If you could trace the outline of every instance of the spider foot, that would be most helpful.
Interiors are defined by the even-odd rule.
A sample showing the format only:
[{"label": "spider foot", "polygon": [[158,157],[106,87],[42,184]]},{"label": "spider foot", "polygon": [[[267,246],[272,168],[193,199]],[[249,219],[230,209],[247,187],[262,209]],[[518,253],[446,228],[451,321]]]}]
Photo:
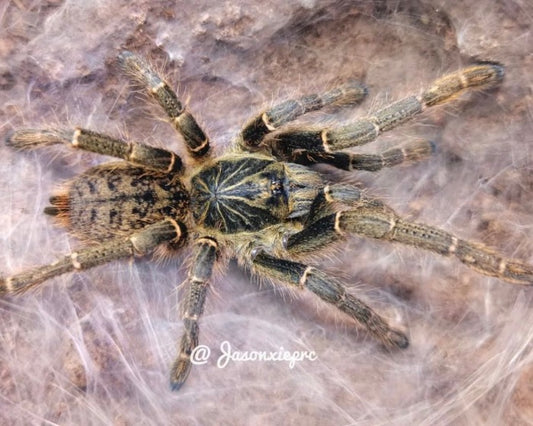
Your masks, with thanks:
[{"label": "spider foot", "polygon": [[400,349],[406,349],[409,345],[409,340],[407,336],[402,332],[394,329],[390,329],[385,335],[383,339],[385,343],[389,347],[396,347]]},{"label": "spider foot", "polygon": [[189,356],[185,358],[180,357],[174,364],[171,371],[170,380],[170,386],[172,391],[176,391],[180,389],[185,382],[190,372],[192,365]]}]

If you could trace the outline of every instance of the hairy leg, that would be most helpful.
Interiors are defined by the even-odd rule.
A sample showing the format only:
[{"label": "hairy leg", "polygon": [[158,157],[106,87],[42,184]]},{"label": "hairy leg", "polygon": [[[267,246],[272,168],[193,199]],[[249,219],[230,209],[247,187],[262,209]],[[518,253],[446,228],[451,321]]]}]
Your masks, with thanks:
[{"label": "hairy leg", "polygon": [[198,321],[203,312],[209,279],[211,278],[213,266],[216,260],[218,248],[216,241],[210,238],[201,238],[196,241],[194,249],[196,254],[187,280],[188,288],[188,293],[185,300],[183,317],[184,327],[184,332],[180,342],[178,357],[174,363],[171,370],[170,383],[172,390],[177,390],[183,385],[189,374],[192,366],[190,358],[193,350],[198,345],[199,331]]},{"label": "hairy leg", "polygon": [[313,94],[304,96],[300,98],[283,102],[259,114],[246,123],[239,136],[237,143],[242,149],[246,149],[255,148],[259,146],[267,135],[304,114],[321,109],[330,105],[354,105],[362,101],[367,93],[366,87],[360,83],[356,82],[351,82],[335,88],[322,94]]},{"label": "hairy leg", "polygon": [[362,301],[346,292],[345,288],[339,281],[312,267],[299,263],[275,257],[262,252],[253,259],[253,270],[259,274],[293,286],[310,290],[323,300],[335,306],[355,320],[369,331],[379,340],[389,347],[406,348],[409,344],[407,336],[403,333],[391,327],[385,320]]},{"label": "hairy leg", "polygon": [[125,51],[120,54],[118,59],[126,73],[133,81],[141,85],[159,104],[165,112],[178,132],[183,136],[188,150],[192,157],[198,159],[209,155],[210,149],[209,139],[200,127],[193,116],[182,104],[178,99],[175,93],[170,87],[152,68],[144,59],[127,51]]},{"label": "hairy leg", "polygon": [[297,255],[317,250],[342,238],[348,233],[379,239],[398,242],[432,251],[445,256],[453,256],[471,268],[483,274],[496,277],[507,282],[522,284],[533,284],[533,267],[517,260],[506,258],[495,251],[478,243],[466,241],[440,229],[426,225],[409,222],[402,219],[394,211],[377,200],[367,200],[357,207],[349,210],[342,210],[332,214],[327,214],[315,221],[299,232],[290,236],[287,240],[286,247],[289,253]]},{"label": "hairy leg", "polygon": [[390,130],[412,119],[426,108],[447,102],[457,97],[466,89],[493,87],[502,81],[504,74],[504,69],[501,65],[494,63],[482,63],[468,67],[435,80],[430,87],[419,96],[411,96],[396,102],[376,112],[372,115],[339,128],[301,128],[278,133],[275,137],[276,150],[290,154],[293,150],[301,150],[315,152],[333,152],[368,143],[376,139],[380,133]]},{"label": "hairy leg", "polygon": [[340,152],[325,152],[303,151],[300,150],[292,151],[286,155],[281,154],[287,161],[305,165],[323,164],[327,164],[343,170],[350,171],[356,170],[377,171],[387,167],[392,167],[403,163],[420,161],[431,155],[435,150],[435,146],[431,141],[423,140],[420,140],[376,154],[359,154]]},{"label": "hairy leg", "polygon": [[184,225],[173,220],[168,219],[149,226],[125,238],[118,238],[99,244],[83,248],[67,255],[51,264],[34,268],[6,278],[0,278],[0,295],[22,293],[42,282],[68,272],[85,270],[95,266],[107,263],[111,261],[136,255],[141,256],[149,253],[159,245],[163,243],[177,242],[187,234]]},{"label": "hairy leg", "polygon": [[63,144],[73,148],[122,159],[132,164],[141,166],[154,171],[166,173],[178,173],[182,171],[183,166],[181,158],[172,152],[140,143],[125,141],[82,128],[77,128],[69,130],[49,129],[28,129],[18,130],[7,136],[6,143],[17,149],[33,149],[58,144]]}]

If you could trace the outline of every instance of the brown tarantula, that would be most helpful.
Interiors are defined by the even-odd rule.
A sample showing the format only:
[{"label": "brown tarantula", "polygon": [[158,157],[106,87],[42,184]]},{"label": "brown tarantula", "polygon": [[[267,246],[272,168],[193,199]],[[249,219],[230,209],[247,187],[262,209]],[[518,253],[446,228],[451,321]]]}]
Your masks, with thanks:
[{"label": "brown tarantula", "polygon": [[17,149],[60,144],[125,160],[94,167],[69,182],[61,192],[51,198],[45,213],[53,215],[75,235],[90,243],[49,265],[38,267],[0,280],[0,294],[21,293],[41,282],[67,272],[81,270],[122,258],[145,255],[159,248],[180,252],[188,242],[193,253],[183,314],[184,332],[170,377],[171,389],[178,389],[185,382],[191,367],[191,353],[198,344],[199,322],[213,268],[218,258],[235,258],[254,273],[299,288],[306,288],[347,314],[389,347],[408,347],[408,337],[394,328],[364,303],[347,292],[344,285],[320,270],[298,261],[353,233],[358,235],[398,242],[452,256],[481,273],[514,283],[533,284],[533,266],[505,257],[479,244],[466,241],[433,227],[407,222],[380,201],[365,196],[353,185],[326,182],[324,176],[309,167],[320,162],[345,170],[375,170],[426,157],[433,149],[431,142],[421,141],[373,155],[345,153],[340,150],[370,142],[382,132],[404,123],[428,107],[446,102],[468,88],[485,88],[497,85],[504,77],[504,68],[496,63],[478,63],[438,79],[420,96],[411,96],[390,105],[365,118],[339,128],[313,128],[277,129],[303,114],[331,105],[355,104],[365,97],[366,89],[361,84],[350,83],[319,95],[315,94],[284,102],[264,111],[246,124],[228,151],[217,159],[211,156],[210,142],[189,111],[184,107],[170,87],[157,75],[145,60],[129,52],[124,52],[118,57],[124,71],[159,103],[184,140],[195,165],[186,169],[179,156],[169,151],[139,143],[124,141],[81,128],[66,130],[18,130],[8,136],[7,143]]}]

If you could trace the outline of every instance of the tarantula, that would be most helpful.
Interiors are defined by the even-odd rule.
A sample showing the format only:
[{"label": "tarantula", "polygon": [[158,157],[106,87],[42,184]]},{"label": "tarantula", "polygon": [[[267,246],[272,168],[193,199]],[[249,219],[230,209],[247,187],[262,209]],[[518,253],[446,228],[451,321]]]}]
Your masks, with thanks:
[{"label": "tarantula", "polygon": [[190,357],[199,340],[199,323],[214,265],[220,259],[236,258],[240,264],[254,273],[299,288],[306,288],[351,317],[387,346],[405,348],[410,344],[405,334],[389,325],[387,321],[360,300],[347,292],[343,284],[322,271],[299,261],[352,234],[399,242],[456,258],[480,273],[518,284],[533,284],[533,267],[516,260],[508,259],[480,244],[466,241],[437,228],[404,220],[381,201],[368,197],[353,185],[326,182],[325,176],[309,167],[320,162],[344,170],[376,170],[427,157],[434,149],[429,141],[419,141],[374,155],[346,153],[341,150],[373,141],[381,133],[404,123],[428,107],[444,103],[470,88],[485,88],[498,85],[504,76],[504,67],[496,63],[478,63],[436,80],[419,96],[411,96],[390,105],[365,118],[339,128],[280,128],[303,114],[332,105],[352,105],[362,101],[367,91],[363,85],[352,82],[318,95],[314,94],[281,103],[263,112],[245,124],[229,150],[218,158],[212,158],[209,139],[169,86],[144,59],[128,51],[119,54],[119,63],[134,83],[143,87],[160,105],[183,138],[193,162],[187,169],[179,156],[167,150],[114,138],[82,128],[67,130],[17,130],[7,137],[7,144],[20,149],[60,144],[124,160],[96,166],[68,182],[62,190],[50,198],[50,205],[44,210],[88,244],[49,265],[37,267],[0,280],[0,294],[22,293],[37,284],[66,272],[82,270],[122,258],[145,255],[155,250],[182,251],[189,246],[194,258],[187,277],[188,290],[183,309],[184,332],[179,345],[179,354],[171,369],[170,384],[175,391],[185,382],[192,364]]}]

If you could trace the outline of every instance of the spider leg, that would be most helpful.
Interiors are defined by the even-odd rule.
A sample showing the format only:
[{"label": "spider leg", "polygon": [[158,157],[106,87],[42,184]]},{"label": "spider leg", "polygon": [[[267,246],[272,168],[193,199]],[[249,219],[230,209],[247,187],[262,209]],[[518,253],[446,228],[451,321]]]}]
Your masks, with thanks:
[{"label": "spider leg", "polygon": [[296,287],[308,289],[325,301],[333,305],[351,317],[373,334],[379,340],[389,347],[406,348],[409,344],[407,336],[402,332],[391,327],[387,321],[360,300],[347,292],[344,286],[333,278],[328,276],[323,272],[307,265],[279,258],[260,252],[253,260],[253,268],[257,273]]},{"label": "spider leg", "polygon": [[218,247],[216,241],[210,238],[201,238],[196,241],[195,256],[188,278],[188,293],[185,301],[183,317],[184,327],[184,333],[180,341],[179,354],[171,370],[170,383],[172,390],[177,390],[182,386],[189,374],[192,365],[190,357],[193,350],[198,345],[199,329],[198,321],[203,311],[209,280],[212,274],[212,270],[217,257]]},{"label": "spider leg", "polygon": [[182,104],[178,99],[175,93],[166,82],[161,79],[161,78],[144,59],[128,51],[123,51],[118,58],[121,66],[133,81],[141,85],[159,104],[165,112],[178,132],[183,136],[188,150],[194,159],[199,159],[209,155],[210,151],[210,146],[209,139],[191,114]]},{"label": "spider leg", "polygon": [[297,255],[317,250],[334,242],[343,237],[347,233],[354,233],[362,236],[398,242],[432,251],[445,256],[454,256],[466,265],[480,273],[498,278],[505,281],[518,284],[533,284],[533,266],[521,262],[517,260],[505,258],[500,254],[480,244],[463,240],[451,234],[437,228],[426,225],[406,221],[399,217],[393,210],[376,200],[368,200],[357,207],[349,210],[342,210],[332,214],[324,215],[299,232],[290,236],[286,241],[286,248],[290,254]]},{"label": "spider leg", "polygon": [[116,238],[97,245],[86,247],[67,255],[51,264],[34,268],[6,278],[0,278],[0,295],[22,293],[44,281],[68,272],[83,270],[115,260],[136,255],[141,256],[147,254],[159,245],[166,242],[177,242],[186,236],[186,229],[184,225],[171,219],[167,219],[146,227],[126,238]]},{"label": "spider leg", "polygon": [[239,136],[238,143],[242,149],[248,150],[256,147],[261,144],[265,136],[300,116],[309,112],[318,110],[330,105],[353,105],[362,101],[367,94],[367,90],[365,86],[358,82],[353,81],[341,86],[335,88],[322,94],[312,94],[295,99],[286,101],[274,106],[258,115],[245,124]]},{"label": "spider leg", "polygon": [[281,157],[286,157],[286,161],[308,166],[313,165],[318,163],[330,165],[342,170],[351,171],[356,170],[377,171],[386,167],[392,167],[407,162],[414,162],[423,160],[432,154],[435,150],[435,146],[433,142],[426,140],[418,140],[402,146],[390,149],[378,154],[360,154],[340,152],[320,152],[296,150],[292,151],[287,155],[280,154]]},{"label": "spider leg", "polygon": [[306,227],[326,215],[334,213],[333,205],[337,203],[349,206],[359,205],[360,204],[368,201],[360,189],[353,185],[341,183],[334,184],[329,184],[323,187],[321,191],[317,194],[312,203],[307,216],[303,222]]},{"label": "spider leg", "polygon": [[182,171],[183,165],[181,158],[172,152],[140,143],[128,142],[82,128],[77,128],[70,130],[46,129],[48,130],[30,129],[18,130],[7,136],[6,143],[11,146],[18,149],[29,149],[57,144],[63,144],[78,149],[122,159],[130,163],[142,166],[153,171],[168,173],[178,173]]},{"label": "spider leg", "polygon": [[501,65],[494,63],[482,63],[468,67],[435,80],[431,86],[423,92],[421,96],[411,96],[396,102],[378,111],[372,115],[342,127],[317,129],[313,128],[305,128],[290,130],[278,133],[275,137],[276,150],[289,153],[295,150],[302,150],[314,152],[332,152],[356,146],[362,145],[375,140],[380,133],[394,128],[411,119],[420,113],[426,108],[446,102],[460,95],[465,89],[474,88],[488,88],[496,85],[503,79],[504,69]]}]

